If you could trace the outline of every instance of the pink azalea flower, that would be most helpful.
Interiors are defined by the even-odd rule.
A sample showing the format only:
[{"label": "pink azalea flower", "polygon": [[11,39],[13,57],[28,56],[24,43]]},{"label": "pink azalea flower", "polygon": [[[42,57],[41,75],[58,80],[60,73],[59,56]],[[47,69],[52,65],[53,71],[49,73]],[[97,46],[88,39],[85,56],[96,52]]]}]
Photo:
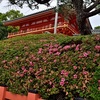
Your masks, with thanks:
[{"label": "pink azalea flower", "polygon": [[65,78],[61,78],[61,82],[65,82]]},{"label": "pink azalea flower", "polygon": [[61,49],[62,47],[63,46],[59,46],[58,49]]},{"label": "pink azalea flower", "polygon": [[58,56],[60,55],[60,52],[56,52],[55,55]]},{"label": "pink azalea flower", "polygon": [[70,49],[71,46],[69,45],[67,45],[63,47],[63,50],[67,50]]},{"label": "pink azalea flower", "polygon": [[29,70],[24,69],[23,73],[27,73],[28,71]]},{"label": "pink azalea flower", "polygon": [[30,64],[30,66],[34,66],[33,62],[29,62]]},{"label": "pink azalea flower", "polygon": [[52,49],[49,49],[49,52],[52,52]]},{"label": "pink azalea flower", "polygon": [[55,85],[54,85],[51,87],[55,88]]},{"label": "pink azalea flower", "polygon": [[18,60],[18,56],[14,57]]},{"label": "pink azalea flower", "polygon": [[77,66],[73,66],[73,69],[76,70],[77,68]]},{"label": "pink azalea flower", "polygon": [[77,75],[75,73],[73,76],[74,79],[77,79]]},{"label": "pink azalea flower", "polygon": [[57,52],[58,50],[59,49],[55,48],[51,50],[54,52]]},{"label": "pink azalea flower", "polygon": [[6,63],[8,61],[4,60],[3,59],[2,63]]},{"label": "pink azalea flower", "polygon": [[42,52],[43,51],[38,51],[38,54],[41,54]]},{"label": "pink azalea flower", "polygon": [[19,72],[21,71],[17,71],[17,74],[21,73]]},{"label": "pink azalea flower", "polygon": [[65,72],[64,74],[67,78],[68,76],[69,72]]},{"label": "pink azalea flower", "polygon": [[55,63],[58,61],[55,59],[54,62]]},{"label": "pink azalea flower", "polygon": [[99,85],[100,84],[100,80],[98,80]]},{"label": "pink azalea flower", "polygon": [[98,87],[99,92],[100,91],[100,87]]},{"label": "pink azalea flower", "polygon": [[43,56],[43,60],[46,60],[45,56],[44,58]]},{"label": "pink azalea flower", "polygon": [[42,71],[44,69],[40,68],[39,71]]},{"label": "pink azalea flower", "polygon": [[69,72],[68,72],[64,70],[62,70],[61,73],[63,75],[67,77],[68,77]]},{"label": "pink azalea flower", "polygon": [[39,48],[38,54],[41,54],[42,52],[42,48]]},{"label": "pink azalea flower", "polygon": [[48,47],[50,45],[47,44],[45,44],[43,45]]},{"label": "pink azalea flower", "polygon": [[92,52],[91,51],[87,51],[88,55]]},{"label": "pink azalea flower", "polygon": [[60,44],[55,44],[54,47],[58,47],[59,45]]},{"label": "pink azalea flower", "polygon": [[52,85],[52,82],[50,80],[49,84]]},{"label": "pink azalea flower", "polygon": [[33,80],[30,80],[31,83]]},{"label": "pink azalea flower", "polygon": [[83,55],[85,57],[89,56],[88,55],[88,53],[84,52]]},{"label": "pink azalea flower", "polygon": [[30,66],[29,71],[32,72],[33,70],[32,66],[31,68]]},{"label": "pink azalea flower", "polygon": [[100,51],[100,46],[98,45],[96,45],[95,48],[97,51]]},{"label": "pink azalea flower", "polygon": [[49,48],[53,48],[52,44],[51,46],[50,44]]},{"label": "pink azalea flower", "polygon": [[64,86],[65,83],[62,81],[60,83],[61,86]]},{"label": "pink azalea flower", "polygon": [[88,71],[83,71],[83,75],[87,75],[88,73]]},{"label": "pink azalea flower", "polygon": [[23,67],[20,69],[24,70],[25,68],[25,66],[21,66]]},{"label": "pink azalea flower", "polygon": [[39,58],[38,58],[35,60],[39,61]]},{"label": "pink azalea flower", "polygon": [[75,49],[77,52],[79,49],[79,44],[78,44]]},{"label": "pink azalea flower", "polygon": [[20,74],[20,77],[23,77],[24,75],[25,74]]},{"label": "pink azalea flower", "polygon": [[65,70],[63,70],[62,69],[61,74],[65,74]]},{"label": "pink azalea flower", "polygon": [[74,44],[71,46],[72,48],[76,47],[76,44]]}]

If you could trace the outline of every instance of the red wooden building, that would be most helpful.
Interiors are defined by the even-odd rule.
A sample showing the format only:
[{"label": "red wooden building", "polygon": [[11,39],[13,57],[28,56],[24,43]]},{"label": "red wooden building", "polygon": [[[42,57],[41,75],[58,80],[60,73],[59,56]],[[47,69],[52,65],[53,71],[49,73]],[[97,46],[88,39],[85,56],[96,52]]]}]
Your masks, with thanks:
[{"label": "red wooden building", "polygon": [[[12,26],[18,26],[20,27],[20,31],[16,33],[10,33],[8,36],[8,38],[16,36],[24,35],[29,34],[38,34],[46,32],[54,33],[54,28],[55,12],[53,8],[51,9],[50,9],[36,13],[26,16],[22,17],[23,18],[18,18],[13,20],[4,22],[4,25],[9,26],[9,25]],[[68,35],[72,35],[80,33],[78,31],[78,29],[76,21],[76,16],[72,16],[74,17],[72,18],[68,21],[67,22],[61,14],[59,14],[58,19],[57,33],[60,33]]]}]

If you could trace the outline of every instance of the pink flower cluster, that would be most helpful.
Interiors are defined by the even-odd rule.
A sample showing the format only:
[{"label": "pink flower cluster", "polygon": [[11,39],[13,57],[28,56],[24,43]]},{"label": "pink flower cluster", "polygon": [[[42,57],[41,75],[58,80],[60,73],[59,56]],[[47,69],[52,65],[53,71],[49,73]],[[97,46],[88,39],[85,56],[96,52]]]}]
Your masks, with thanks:
[{"label": "pink flower cluster", "polygon": [[38,54],[41,54],[42,52],[42,48],[39,48]]},{"label": "pink flower cluster", "polygon": [[29,74],[33,73],[33,68],[31,67],[30,66],[27,70],[25,66],[22,66],[21,70],[18,70],[17,73],[18,76],[23,77],[27,74],[29,75]]},{"label": "pink flower cluster", "polygon": [[61,73],[61,75],[63,75],[67,77],[68,77],[69,73],[68,71],[64,70],[62,70]]},{"label": "pink flower cluster", "polygon": [[87,71],[83,71],[83,75],[88,75],[90,73]]},{"label": "pink flower cluster", "polygon": [[91,51],[86,51],[88,52],[83,52],[83,57],[88,57],[89,55],[90,53],[91,55]]},{"label": "pink flower cluster", "polygon": [[37,77],[40,73],[41,72],[44,70],[42,68],[39,68],[39,69],[35,74]]},{"label": "pink flower cluster", "polygon": [[74,74],[73,77],[75,79],[79,78],[78,77],[77,74]]},{"label": "pink flower cluster", "polygon": [[64,86],[65,82],[65,78],[61,78],[60,85],[63,86]]},{"label": "pink flower cluster", "polygon": [[71,46],[69,45],[67,45],[63,47],[63,50],[67,50],[71,48]]},{"label": "pink flower cluster", "polygon": [[100,51],[100,46],[98,45],[96,45],[95,48],[97,51]]},{"label": "pink flower cluster", "polygon": [[75,49],[75,51],[78,51],[80,48],[79,49],[80,45],[78,44]]},{"label": "pink flower cluster", "polygon": [[73,69],[76,70],[77,70],[77,66],[73,66]]}]

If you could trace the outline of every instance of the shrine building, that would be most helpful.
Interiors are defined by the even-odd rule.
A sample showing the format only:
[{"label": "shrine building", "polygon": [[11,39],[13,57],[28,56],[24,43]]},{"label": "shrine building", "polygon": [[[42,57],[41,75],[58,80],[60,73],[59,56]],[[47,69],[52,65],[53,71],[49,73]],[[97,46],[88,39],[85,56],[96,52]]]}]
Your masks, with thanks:
[{"label": "shrine building", "polygon": [[[29,34],[39,34],[47,32],[54,33],[54,28],[55,16],[55,12],[54,8],[53,8],[43,11],[28,15],[23,17],[8,21],[4,22],[4,25],[9,26],[18,26],[20,27],[19,32],[15,33],[10,33],[8,34],[8,38],[14,37],[17,36],[21,36]],[[62,15],[62,14],[59,13],[58,17],[57,32],[57,33],[61,33],[63,34],[73,36],[71,35],[79,34],[78,27],[76,21],[76,16],[73,16],[72,19],[71,17],[69,21],[66,21]]]}]

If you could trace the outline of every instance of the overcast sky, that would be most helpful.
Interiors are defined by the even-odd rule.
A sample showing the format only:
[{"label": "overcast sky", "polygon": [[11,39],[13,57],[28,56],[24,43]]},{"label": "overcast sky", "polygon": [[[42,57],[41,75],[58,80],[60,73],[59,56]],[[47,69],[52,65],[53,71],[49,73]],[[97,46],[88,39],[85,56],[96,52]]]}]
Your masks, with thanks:
[{"label": "overcast sky", "polygon": [[[47,9],[47,8],[49,8],[44,5],[40,5],[38,10],[32,10],[30,9],[26,6],[22,8],[22,9],[17,6],[8,6],[9,4],[8,5],[8,0],[2,0],[2,2],[0,4],[0,12],[4,13],[12,9],[16,10],[20,10],[20,13],[21,11],[24,15],[28,15],[39,11]],[[97,16],[90,17],[90,21],[93,28],[96,26],[100,26],[100,15],[95,15]],[[51,0],[50,8],[51,7],[55,7],[56,5],[56,0]]]}]

